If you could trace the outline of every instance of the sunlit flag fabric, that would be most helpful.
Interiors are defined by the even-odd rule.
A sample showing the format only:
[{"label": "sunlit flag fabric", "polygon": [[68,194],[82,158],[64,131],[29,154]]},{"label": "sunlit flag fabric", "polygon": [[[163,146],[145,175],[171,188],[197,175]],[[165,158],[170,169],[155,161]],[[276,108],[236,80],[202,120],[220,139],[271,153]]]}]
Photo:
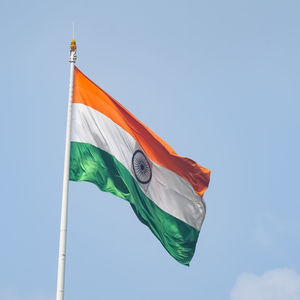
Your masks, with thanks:
[{"label": "sunlit flag fabric", "polygon": [[71,139],[70,168],[70,181],[86,181],[94,183],[103,191],[109,192],[129,202],[140,221],[148,226],[168,252],[180,263],[188,265],[194,254],[197,240],[205,215],[205,205],[203,199],[203,195],[209,184],[210,171],[202,167],[189,158],[181,157],[164,141],[141,122],[119,103],[85,76],[79,69],[75,67],[73,93]]}]

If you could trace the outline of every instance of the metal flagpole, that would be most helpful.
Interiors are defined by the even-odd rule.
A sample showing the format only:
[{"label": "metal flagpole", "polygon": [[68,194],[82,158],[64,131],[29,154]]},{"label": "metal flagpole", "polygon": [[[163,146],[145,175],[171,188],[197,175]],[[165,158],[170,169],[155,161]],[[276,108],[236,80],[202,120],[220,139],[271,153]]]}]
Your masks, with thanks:
[{"label": "metal flagpole", "polygon": [[63,183],[62,198],[61,217],[60,232],[59,249],[58,266],[57,283],[57,287],[56,300],[64,300],[64,289],[65,271],[66,249],[67,222],[68,195],[69,177],[70,153],[70,144],[71,122],[72,103],[73,91],[74,65],[77,57],[76,54],[76,43],[74,39],[72,39],[70,47],[70,78],[69,89],[68,108],[67,119],[66,136],[65,151],[64,172]]}]

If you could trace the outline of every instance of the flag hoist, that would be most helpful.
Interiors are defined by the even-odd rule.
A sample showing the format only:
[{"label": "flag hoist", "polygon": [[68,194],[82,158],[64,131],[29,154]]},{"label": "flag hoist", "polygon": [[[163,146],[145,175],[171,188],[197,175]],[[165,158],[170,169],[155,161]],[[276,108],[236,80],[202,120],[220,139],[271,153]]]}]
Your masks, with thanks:
[{"label": "flag hoist", "polygon": [[77,58],[76,53],[76,41],[73,39],[70,46],[70,78],[69,87],[68,106],[67,119],[66,134],[65,151],[64,170],[63,183],[62,196],[61,217],[60,232],[59,247],[58,268],[57,281],[57,285],[56,300],[64,300],[64,291],[65,271],[66,249],[67,225],[68,194],[69,180],[70,153],[70,147],[71,125],[72,104],[73,92],[74,70],[74,66]]},{"label": "flag hoist", "polygon": [[[198,238],[206,212],[203,196],[208,186],[211,172],[191,159],[178,155],[168,144],[140,121],[117,101],[98,86],[74,66],[76,58],[76,43],[72,39],[70,55],[70,79],[65,154],[59,253],[57,291],[57,300],[64,300],[64,283],[66,248],[68,187],[68,181],[87,181],[96,185],[103,191],[111,193],[129,202],[134,212],[141,222],[148,227],[172,257],[184,265],[189,265],[194,254]],[[178,105],[184,105],[184,99]]]}]

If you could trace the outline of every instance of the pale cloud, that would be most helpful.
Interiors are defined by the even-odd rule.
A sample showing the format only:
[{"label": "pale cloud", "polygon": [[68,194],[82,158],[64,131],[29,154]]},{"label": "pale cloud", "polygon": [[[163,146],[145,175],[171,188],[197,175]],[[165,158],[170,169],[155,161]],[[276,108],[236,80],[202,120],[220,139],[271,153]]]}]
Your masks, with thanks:
[{"label": "pale cloud", "polygon": [[300,300],[300,275],[293,270],[289,269],[273,269],[275,270],[268,271],[264,273],[260,276],[252,273],[244,273],[239,276],[231,292],[230,296],[230,300]]}]

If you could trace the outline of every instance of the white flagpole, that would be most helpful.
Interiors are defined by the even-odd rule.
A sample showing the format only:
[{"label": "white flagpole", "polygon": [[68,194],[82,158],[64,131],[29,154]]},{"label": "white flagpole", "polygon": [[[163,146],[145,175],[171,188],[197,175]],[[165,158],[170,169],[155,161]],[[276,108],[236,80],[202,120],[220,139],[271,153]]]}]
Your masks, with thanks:
[{"label": "white flagpole", "polygon": [[74,39],[71,41],[70,52],[70,78],[69,89],[68,108],[67,119],[66,136],[65,151],[64,172],[63,183],[62,198],[61,217],[60,232],[59,249],[58,266],[57,283],[57,287],[56,300],[64,300],[64,291],[65,271],[66,249],[67,225],[68,194],[69,180],[70,151],[70,144],[71,122],[72,105],[73,89],[74,70],[74,66],[76,59],[76,43]]}]

